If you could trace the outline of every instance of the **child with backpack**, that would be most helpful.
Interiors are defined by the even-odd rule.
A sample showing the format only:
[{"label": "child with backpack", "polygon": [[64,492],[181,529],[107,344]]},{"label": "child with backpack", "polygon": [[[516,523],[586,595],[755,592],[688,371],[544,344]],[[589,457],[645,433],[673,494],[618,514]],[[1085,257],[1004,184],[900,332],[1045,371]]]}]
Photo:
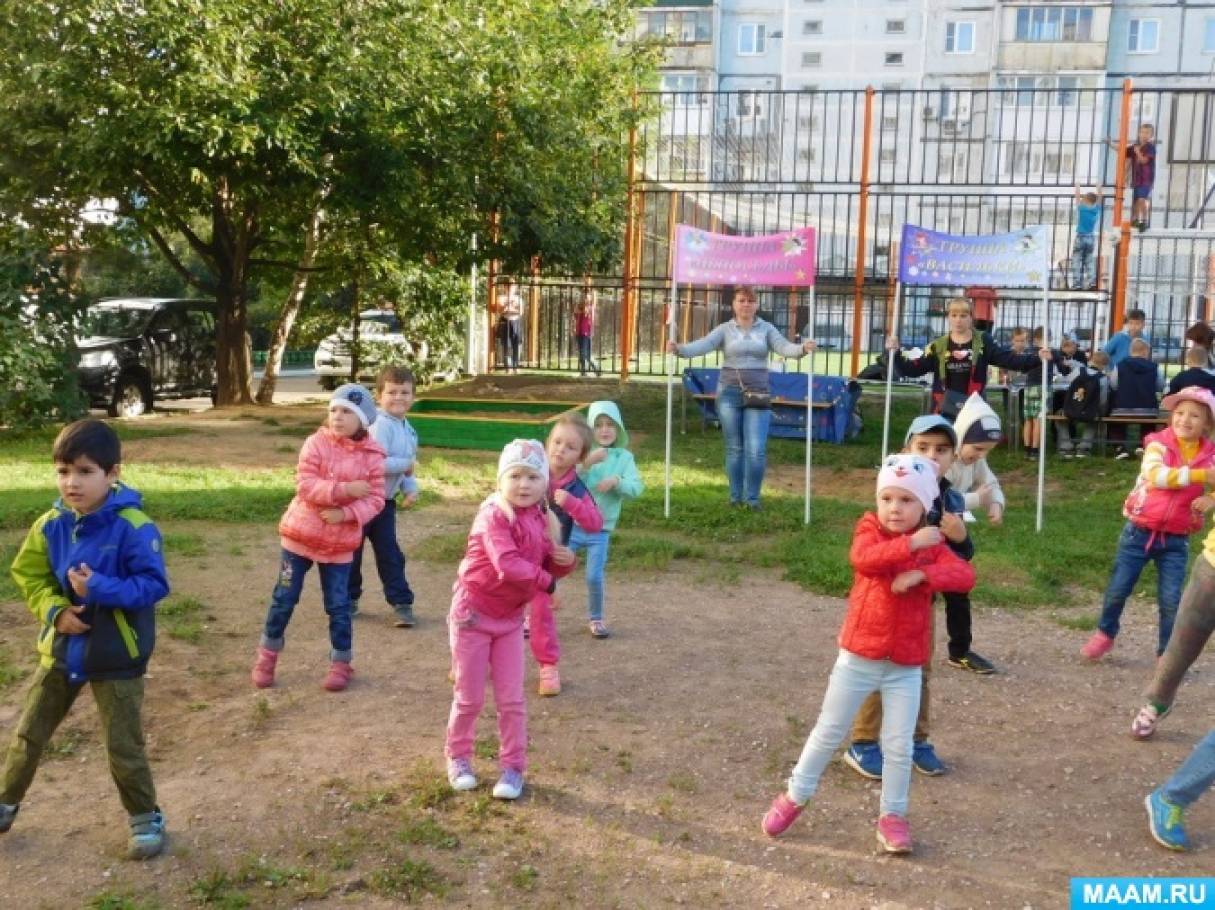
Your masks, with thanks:
[{"label": "child with backpack", "polygon": [[1141,469],[1135,485],[1124,503],[1123,513],[1127,520],[1120,537],[1113,569],[1096,630],[1080,651],[1088,660],[1099,660],[1113,648],[1124,606],[1148,561],[1155,562],[1158,576],[1158,613],[1159,617],[1157,655],[1163,654],[1170,640],[1184,582],[1189,552],[1189,536],[1202,527],[1202,514],[1215,504],[1215,500],[1203,495],[1206,487],[1215,482],[1215,446],[1209,438],[1215,426],[1215,395],[1204,389],[1192,386],[1164,399],[1163,406],[1172,411],[1168,428],[1147,437]]},{"label": "child with backpack", "polygon": [[974,569],[947,547],[941,529],[924,524],[939,491],[934,463],[916,455],[900,454],[885,458],[876,483],[876,511],[866,513],[856,525],[849,555],[855,578],[848,597],[847,611],[838,641],[840,647],[816,723],[789,778],[786,789],[776,797],[762,821],[762,831],[773,838],[784,833],[803,811],[864,700],[873,692],[880,692],[883,704],[882,743],[884,762],[877,839],[887,853],[911,853],[912,841],[907,816],[915,722],[919,706],[922,668],[930,653],[933,591],[968,591],[974,584]]},{"label": "child with backpack", "polygon": [[[1151,347],[1144,338],[1135,338],[1130,344],[1128,356],[1120,362],[1110,375],[1110,386],[1113,402],[1113,411],[1133,416],[1157,414],[1159,394],[1165,390],[1164,377],[1157,364],[1151,360]],[[1126,437],[1127,426],[1120,425],[1111,436],[1118,435],[1120,444],[1116,458],[1123,459],[1129,457],[1128,444]],[[1154,423],[1139,424],[1139,445],[1135,452],[1136,456],[1142,455],[1146,437],[1154,430]]]},{"label": "child with backpack", "polygon": [[[1108,406],[1109,386],[1105,371],[1109,363],[1109,357],[1103,350],[1092,353],[1089,363],[1078,367],[1064,395],[1064,402],[1060,412],[1066,419],[1057,423],[1057,443],[1059,454],[1064,458],[1087,458],[1091,453],[1096,433],[1097,423],[1106,412]],[[1073,440],[1072,432],[1073,424],[1081,436],[1078,441]]]}]

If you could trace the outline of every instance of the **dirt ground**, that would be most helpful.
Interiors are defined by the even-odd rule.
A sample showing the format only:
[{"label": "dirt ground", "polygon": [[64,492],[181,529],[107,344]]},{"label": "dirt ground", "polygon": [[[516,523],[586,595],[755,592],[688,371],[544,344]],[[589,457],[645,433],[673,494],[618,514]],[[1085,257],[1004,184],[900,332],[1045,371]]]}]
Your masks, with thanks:
[{"label": "dirt ground", "polygon": [[[1144,601],[1133,604],[1117,648],[1103,666],[1084,665],[1075,654],[1085,634],[1061,627],[1046,613],[976,611],[976,647],[1000,664],[1001,674],[979,679],[936,662],[932,673],[933,740],[952,771],[942,778],[913,780],[911,817],[917,852],[907,859],[879,855],[874,835],[878,787],[836,763],[801,821],[779,842],[763,837],[758,824],[814,721],[834,656],[843,601],[810,595],[763,569],[736,584],[714,566],[686,560],[649,572],[608,564],[610,641],[594,641],[585,632],[582,571],[564,583],[562,696],[530,699],[531,764],[525,798],[505,807],[478,795],[451,796],[439,786],[444,728],[450,700],[445,612],[455,567],[451,560],[410,560],[420,625],[411,631],[390,628],[387,608],[369,593],[355,626],[356,680],[342,695],[320,690],[327,648],[318,585],[310,580],[291,629],[276,687],[263,693],[252,689],[247,674],[276,568],[275,528],[175,522],[164,530],[203,539],[188,555],[169,553],[173,589],[204,604],[202,632],[192,641],[162,635],[151,669],[145,710],[150,756],[172,839],[167,855],[143,864],[124,861],[125,820],[108,776],[91,699],[82,698],[45,762],[12,831],[0,839],[3,907],[144,906],[392,906],[404,900],[465,906],[616,907],[1062,907],[1071,875],[1209,875],[1215,853],[1215,795],[1188,813],[1197,851],[1170,855],[1148,839],[1142,799],[1215,723],[1215,676],[1206,657],[1188,677],[1176,710],[1153,742],[1135,743],[1126,732],[1153,662],[1154,619]],[[141,455],[261,466],[294,460],[257,420],[233,420],[230,412],[189,419],[202,433],[133,443],[128,458]],[[429,537],[466,532],[474,504],[446,502],[400,518],[407,553]],[[21,604],[0,604],[0,642],[23,661],[32,661],[33,625]],[[10,737],[26,686],[21,682],[0,695],[0,736]],[[480,726],[479,754],[492,755],[492,708]],[[492,760],[477,760],[483,783],[495,780]]]}]

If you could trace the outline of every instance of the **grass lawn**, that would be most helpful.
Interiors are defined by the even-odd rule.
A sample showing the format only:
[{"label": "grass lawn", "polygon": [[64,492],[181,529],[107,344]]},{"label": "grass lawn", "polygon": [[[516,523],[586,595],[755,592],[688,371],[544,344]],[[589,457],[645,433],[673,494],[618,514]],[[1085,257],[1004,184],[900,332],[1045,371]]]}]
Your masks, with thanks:
[{"label": "grass lawn", "polygon": [[[648,492],[627,507],[613,544],[613,564],[660,568],[673,559],[702,560],[708,579],[734,580],[753,566],[779,569],[785,577],[814,592],[843,596],[850,582],[847,552],[853,524],[870,507],[881,436],[882,399],[872,394],[862,404],[866,427],[860,438],[843,445],[816,444],[811,526],[802,523],[802,468],[805,445],[792,440],[771,439],[764,511],[756,513],[727,509],[721,435],[714,429],[703,430],[691,404],[686,434],[680,434],[677,398],[671,520],[664,519],[662,502],[665,387],[657,383],[631,383],[618,394]],[[992,527],[983,519],[969,527],[977,545],[977,603],[1014,607],[1093,606],[1104,586],[1121,523],[1120,504],[1133,481],[1136,462],[1096,458],[1085,461],[1048,460],[1045,530],[1034,533],[1036,465],[1000,448],[989,459],[1004,486],[1009,504],[1003,528]],[[171,533],[173,523],[197,520],[257,524],[275,523],[292,493],[293,473],[287,459],[266,467],[185,464],[145,457],[124,467],[124,478],[144,493],[147,511]],[[49,458],[53,430],[46,432],[0,435],[0,528],[11,532],[0,550],[0,564],[6,567],[16,549],[15,537],[54,499]],[[422,473],[428,491],[421,505],[438,497],[476,503],[492,488],[496,454],[422,447]],[[125,442],[196,433],[189,424],[117,424]],[[891,442],[898,442],[918,407],[919,396],[895,399]],[[266,416],[270,431],[285,437],[282,449],[294,448],[311,429],[310,423],[284,429],[275,417]],[[459,559],[463,535],[426,541],[427,555]],[[1151,568],[1141,583],[1141,591],[1155,587]],[[4,571],[0,593],[12,594]]]}]

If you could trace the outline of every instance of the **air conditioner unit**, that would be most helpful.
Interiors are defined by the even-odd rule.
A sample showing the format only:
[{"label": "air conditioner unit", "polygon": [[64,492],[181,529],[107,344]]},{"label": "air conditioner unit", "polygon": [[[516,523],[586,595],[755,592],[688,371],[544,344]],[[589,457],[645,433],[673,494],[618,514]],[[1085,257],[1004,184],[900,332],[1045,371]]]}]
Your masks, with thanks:
[{"label": "air conditioner unit", "polygon": [[949,117],[943,118],[940,122],[940,126],[943,132],[953,133],[965,131],[970,121],[962,117]]},{"label": "air conditioner unit", "polygon": [[924,120],[933,120],[936,116],[936,109],[930,105],[924,107],[922,111],[922,116]]}]

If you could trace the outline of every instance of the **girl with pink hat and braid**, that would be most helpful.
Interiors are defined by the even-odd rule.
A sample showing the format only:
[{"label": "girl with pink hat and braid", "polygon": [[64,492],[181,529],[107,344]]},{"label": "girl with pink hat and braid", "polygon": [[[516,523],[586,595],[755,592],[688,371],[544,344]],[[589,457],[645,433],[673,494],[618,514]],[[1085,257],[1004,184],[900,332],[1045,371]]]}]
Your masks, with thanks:
[{"label": "girl with pink hat and braid", "polygon": [[1172,412],[1168,428],[1146,437],[1142,465],[1135,486],[1124,503],[1123,514],[1128,519],[1120,536],[1114,564],[1096,630],[1080,651],[1088,660],[1099,660],[1113,648],[1124,606],[1148,561],[1157,564],[1159,625],[1156,655],[1162,655],[1169,642],[1182,593],[1189,553],[1189,536],[1201,528],[1203,514],[1215,507],[1215,501],[1205,491],[1215,483],[1215,446],[1209,438],[1215,426],[1215,398],[1210,391],[1193,385],[1163,399],[1162,406]]}]

